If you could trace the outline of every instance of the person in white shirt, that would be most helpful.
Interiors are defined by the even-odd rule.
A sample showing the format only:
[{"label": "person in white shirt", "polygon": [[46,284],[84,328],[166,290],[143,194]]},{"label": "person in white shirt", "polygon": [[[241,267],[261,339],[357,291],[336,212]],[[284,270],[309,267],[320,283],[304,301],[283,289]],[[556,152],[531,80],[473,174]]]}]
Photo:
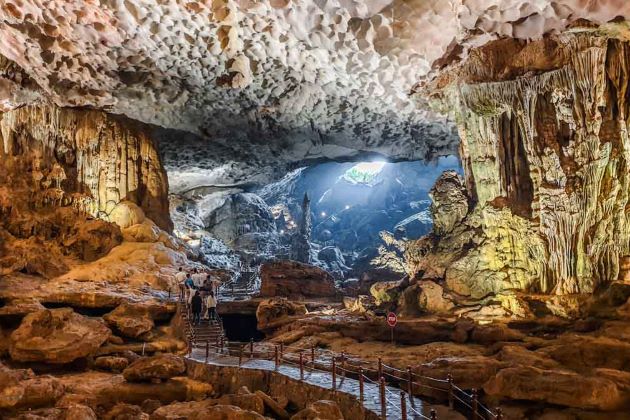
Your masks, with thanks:
[{"label": "person in white shirt", "polygon": [[202,272],[201,274],[197,268],[192,276],[193,281],[197,289],[200,289],[203,285],[205,277],[205,276]]},{"label": "person in white shirt", "polygon": [[177,287],[181,290],[185,289],[184,288],[184,283],[187,277],[186,273],[183,269],[183,267],[179,267],[179,271],[176,273],[174,277],[176,282]]},{"label": "person in white shirt", "polygon": [[207,318],[211,321],[215,321],[217,320],[217,316],[216,311],[217,301],[213,292],[211,291],[210,291],[206,299],[206,318]]}]

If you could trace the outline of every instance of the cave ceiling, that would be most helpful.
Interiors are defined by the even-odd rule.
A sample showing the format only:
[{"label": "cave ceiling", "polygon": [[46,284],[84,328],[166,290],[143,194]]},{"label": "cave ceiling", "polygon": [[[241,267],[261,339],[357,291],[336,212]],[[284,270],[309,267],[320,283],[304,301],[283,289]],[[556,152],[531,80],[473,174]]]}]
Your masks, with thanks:
[{"label": "cave ceiling", "polygon": [[446,64],[465,57],[470,49],[499,38],[536,39],[547,33],[561,31],[583,18],[599,24],[630,15],[630,3],[625,0],[530,0],[368,0],[208,0],[204,1],[134,0],[6,0],[0,6],[0,110],[6,111],[37,101],[50,101],[60,106],[96,108],[152,124],[163,149],[172,187],[182,190],[193,186],[265,181],[295,165],[326,159],[357,160],[375,153],[399,160],[428,159],[457,152],[458,139],[452,125],[444,116],[432,111],[427,101],[409,92]]}]

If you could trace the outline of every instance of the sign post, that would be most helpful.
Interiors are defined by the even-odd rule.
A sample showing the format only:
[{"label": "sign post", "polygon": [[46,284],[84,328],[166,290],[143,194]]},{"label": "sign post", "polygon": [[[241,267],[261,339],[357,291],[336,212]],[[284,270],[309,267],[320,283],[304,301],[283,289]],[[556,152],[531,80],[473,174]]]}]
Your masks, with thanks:
[{"label": "sign post", "polygon": [[387,322],[390,327],[391,335],[391,343],[393,346],[394,342],[394,329],[397,323],[397,317],[395,313],[393,312],[389,312],[387,316]]}]

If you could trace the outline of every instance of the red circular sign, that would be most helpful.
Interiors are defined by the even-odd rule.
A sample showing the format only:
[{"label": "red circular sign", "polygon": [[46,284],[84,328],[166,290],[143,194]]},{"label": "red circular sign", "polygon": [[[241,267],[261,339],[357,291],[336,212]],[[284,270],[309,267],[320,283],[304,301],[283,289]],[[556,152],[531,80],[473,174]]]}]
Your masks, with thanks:
[{"label": "red circular sign", "polygon": [[395,313],[391,312],[387,314],[387,322],[390,327],[395,327],[397,323],[397,317]]}]

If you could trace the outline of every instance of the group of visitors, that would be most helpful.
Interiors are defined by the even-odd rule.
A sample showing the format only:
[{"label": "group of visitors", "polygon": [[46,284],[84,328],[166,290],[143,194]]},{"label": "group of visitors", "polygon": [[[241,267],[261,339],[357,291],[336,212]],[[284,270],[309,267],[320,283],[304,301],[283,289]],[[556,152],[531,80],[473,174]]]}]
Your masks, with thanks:
[{"label": "group of visitors", "polygon": [[185,300],[190,308],[193,324],[198,325],[201,321],[203,313],[203,318],[213,322],[217,321],[217,315],[216,311],[218,292],[221,282],[210,274],[204,273],[197,269],[192,273],[184,271],[181,266],[175,277],[179,285]]}]

